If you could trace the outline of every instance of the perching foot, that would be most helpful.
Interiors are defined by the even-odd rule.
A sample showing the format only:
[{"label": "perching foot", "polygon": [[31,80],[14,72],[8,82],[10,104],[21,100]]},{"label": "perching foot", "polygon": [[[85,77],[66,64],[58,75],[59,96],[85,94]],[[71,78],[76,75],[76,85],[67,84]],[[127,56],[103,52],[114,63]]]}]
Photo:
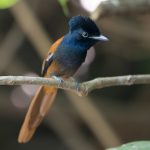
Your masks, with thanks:
[{"label": "perching foot", "polygon": [[64,81],[61,77],[53,76],[51,77],[53,78],[59,82],[58,87],[62,87],[60,86],[62,85]]}]

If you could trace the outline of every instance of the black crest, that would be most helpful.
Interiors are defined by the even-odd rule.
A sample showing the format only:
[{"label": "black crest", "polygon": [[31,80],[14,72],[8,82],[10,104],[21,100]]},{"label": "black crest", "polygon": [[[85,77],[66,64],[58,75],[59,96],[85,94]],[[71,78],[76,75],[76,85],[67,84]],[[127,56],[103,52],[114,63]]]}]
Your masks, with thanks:
[{"label": "black crest", "polygon": [[85,31],[88,31],[86,32],[91,33],[96,35],[100,35],[100,31],[94,21],[88,17],[84,16],[74,16],[76,17],[72,17],[69,22],[69,26],[71,31],[73,31],[81,28],[82,29]]}]

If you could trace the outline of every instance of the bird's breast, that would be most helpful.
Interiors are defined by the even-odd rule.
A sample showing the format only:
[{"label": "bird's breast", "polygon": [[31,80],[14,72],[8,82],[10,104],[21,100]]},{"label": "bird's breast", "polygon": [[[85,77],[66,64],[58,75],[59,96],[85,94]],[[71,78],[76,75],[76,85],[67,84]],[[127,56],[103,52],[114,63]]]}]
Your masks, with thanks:
[{"label": "bird's breast", "polygon": [[76,71],[81,65],[84,61],[86,56],[87,51],[76,49],[68,48],[64,48],[62,49],[57,52],[56,53],[55,58],[56,56],[56,61],[57,61],[60,67],[62,74],[67,74],[67,73],[71,75],[73,75]]}]

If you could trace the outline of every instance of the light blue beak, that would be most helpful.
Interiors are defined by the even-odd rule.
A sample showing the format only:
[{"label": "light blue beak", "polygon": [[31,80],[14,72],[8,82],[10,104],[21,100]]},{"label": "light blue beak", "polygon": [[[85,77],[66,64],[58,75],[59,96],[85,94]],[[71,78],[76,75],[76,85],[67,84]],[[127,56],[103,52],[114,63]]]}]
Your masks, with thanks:
[{"label": "light blue beak", "polygon": [[102,35],[98,36],[94,36],[90,37],[89,38],[101,41],[108,41],[109,40],[106,36]]}]

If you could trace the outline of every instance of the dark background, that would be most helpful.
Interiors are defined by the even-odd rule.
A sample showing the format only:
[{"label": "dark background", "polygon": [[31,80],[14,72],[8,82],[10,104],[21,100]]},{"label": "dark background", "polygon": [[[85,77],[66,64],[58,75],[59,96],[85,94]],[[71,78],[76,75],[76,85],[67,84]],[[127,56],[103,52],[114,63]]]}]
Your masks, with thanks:
[{"label": "dark background", "polygon": [[[26,112],[30,101],[37,87],[24,85],[25,86],[0,86],[0,149],[16,149],[29,150],[34,149],[39,150],[43,149],[62,150],[96,150],[119,145],[122,143],[138,140],[150,140],[150,87],[149,85],[136,85],[128,87],[123,86],[115,87],[111,87],[93,91],[88,97],[79,97],[71,93],[66,93],[60,90],[55,102],[47,117],[38,129],[32,140],[26,144],[18,144],[17,137]],[[58,1],[46,0],[25,0],[18,3],[11,8],[0,10],[0,75],[22,75],[35,76],[40,75],[42,59],[46,54],[52,42],[65,34],[68,30],[67,22],[68,18],[80,14],[89,16],[92,14],[84,9],[79,1],[68,0],[69,17],[67,17],[66,17]],[[116,5],[116,8],[109,7],[101,14],[95,20],[104,35],[110,39],[109,42],[102,43],[98,43],[95,47],[90,50],[89,57],[82,69],[78,71],[77,77],[79,81],[89,80],[98,77],[116,76],[134,74],[150,74],[150,14],[147,10],[148,6],[144,5],[141,10],[135,7],[133,11],[126,6],[125,8]],[[136,6],[136,0],[134,5]],[[99,7],[98,9],[103,9]]]}]

